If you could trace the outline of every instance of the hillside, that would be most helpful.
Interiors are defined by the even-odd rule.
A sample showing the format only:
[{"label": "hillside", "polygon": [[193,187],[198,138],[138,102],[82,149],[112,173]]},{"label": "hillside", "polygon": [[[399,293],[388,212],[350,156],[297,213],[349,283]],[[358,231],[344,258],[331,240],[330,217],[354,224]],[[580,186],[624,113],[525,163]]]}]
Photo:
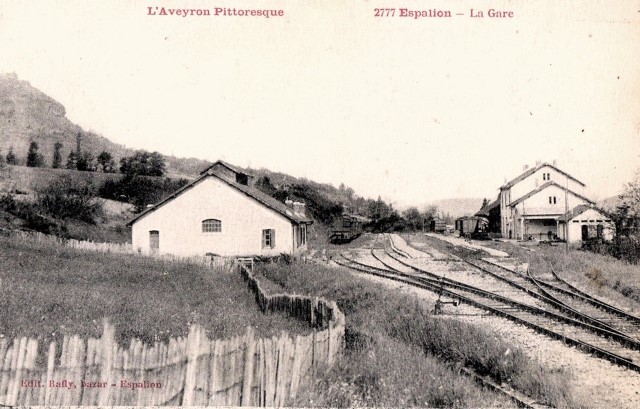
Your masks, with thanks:
[{"label": "hillside", "polygon": [[[81,150],[89,152],[95,157],[103,150],[111,153],[118,167],[119,159],[133,154],[135,150],[113,142],[105,137],[85,130],[67,118],[64,105],[34,87],[27,81],[21,80],[14,74],[1,74],[0,79],[0,155],[5,156],[12,149],[20,166],[7,167],[0,181],[0,190],[31,193],[37,185],[41,186],[63,174],[75,178],[75,172],[62,169],[51,169],[55,143],[62,143],[61,156],[64,164],[71,150],[76,151],[77,138],[80,134]],[[310,234],[321,239],[326,235],[327,226],[332,223],[334,217],[346,211],[367,216],[384,208],[391,212],[392,207],[383,202],[357,196],[354,190],[341,184],[340,187],[315,182],[305,179],[262,169],[245,169],[246,173],[253,174],[256,187],[282,201],[286,199],[301,200],[307,203],[308,212],[318,223]],[[164,155],[166,167],[165,175],[175,179],[181,178],[193,179],[211,163],[207,161],[193,158],[180,158]],[[28,147],[32,141],[38,143],[38,153],[43,156],[45,168],[25,168]],[[80,172],[80,179],[90,178],[96,187],[100,187],[107,180],[116,180],[118,175],[108,175],[96,172]],[[155,202],[157,198],[147,197],[146,205]],[[106,197],[113,200],[118,197]]]},{"label": "hillside", "polygon": [[[113,142],[105,137],[85,130],[67,119],[65,106],[34,87],[27,81],[21,80],[14,74],[0,74],[0,154],[6,155],[11,147],[20,164],[24,164],[30,141],[36,141],[39,146],[39,153],[43,155],[46,166],[51,166],[54,143],[58,142],[63,145],[61,152],[64,162],[76,145],[76,137],[80,132],[82,151],[86,150],[96,156],[103,151],[110,152],[118,162],[121,157],[131,155],[135,150]],[[207,165],[206,161],[192,158],[188,159],[165,156],[168,174],[179,177],[193,177]]]}]

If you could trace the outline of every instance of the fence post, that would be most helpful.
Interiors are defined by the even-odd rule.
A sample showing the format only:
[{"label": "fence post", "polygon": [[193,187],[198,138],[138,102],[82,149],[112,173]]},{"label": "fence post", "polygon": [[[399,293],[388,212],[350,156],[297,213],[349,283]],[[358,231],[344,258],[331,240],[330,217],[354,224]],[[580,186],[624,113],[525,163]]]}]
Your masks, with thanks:
[{"label": "fence post", "polygon": [[195,387],[197,364],[199,352],[201,329],[196,325],[192,325],[190,328],[187,340],[187,361],[185,374],[183,395],[181,405],[184,406],[192,406],[193,402],[193,396],[195,391]]},{"label": "fence post", "polygon": [[243,382],[240,406],[249,406],[256,405],[251,401],[252,397],[251,389],[253,381],[254,365],[254,333],[252,327],[248,325],[245,337],[245,345],[246,347],[244,357],[244,361]]},{"label": "fence post", "polygon": [[[114,338],[114,327],[105,320],[103,324],[103,332],[100,344],[101,354],[101,363],[100,361],[101,370],[100,379],[108,382],[112,382],[112,369]],[[115,404],[115,402],[110,402],[111,393],[109,388],[105,388],[101,390],[98,405],[101,406],[109,406]]]}]

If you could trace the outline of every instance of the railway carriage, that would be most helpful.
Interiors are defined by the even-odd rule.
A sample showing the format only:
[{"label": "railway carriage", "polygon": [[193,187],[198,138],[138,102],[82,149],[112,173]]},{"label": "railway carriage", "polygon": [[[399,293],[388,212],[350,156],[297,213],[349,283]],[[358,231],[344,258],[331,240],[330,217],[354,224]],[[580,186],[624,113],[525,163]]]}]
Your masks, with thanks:
[{"label": "railway carriage", "polygon": [[335,218],[333,223],[329,240],[332,243],[345,243],[353,240],[362,234],[364,225],[368,222],[367,218],[357,215],[345,213]]}]

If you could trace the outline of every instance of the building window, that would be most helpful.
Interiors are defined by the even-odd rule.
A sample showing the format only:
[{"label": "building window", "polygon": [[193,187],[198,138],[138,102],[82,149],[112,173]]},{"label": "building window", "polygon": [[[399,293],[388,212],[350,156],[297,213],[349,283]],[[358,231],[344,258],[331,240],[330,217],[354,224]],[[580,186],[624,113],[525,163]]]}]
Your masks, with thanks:
[{"label": "building window", "polygon": [[307,238],[307,232],[306,225],[302,224],[298,226],[297,231],[298,235],[297,236],[297,243],[298,247],[299,247],[306,244]]},{"label": "building window", "polygon": [[221,221],[216,219],[207,219],[202,221],[202,232],[205,233],[217,232],[221,232]]},{"label": "building window", "polygon": [[556,196],[549,196],[549,204],[556,204],[557,202],[557,200]]},{"label": "building window", "polygon": [[271,229],[264,229],[266,230],[262,230],[262,248],[274,248],[275,246],[275,230]]},{"label": "building window", "polygon": [[546,173],[543,173],[543,180],[546,180]]}]

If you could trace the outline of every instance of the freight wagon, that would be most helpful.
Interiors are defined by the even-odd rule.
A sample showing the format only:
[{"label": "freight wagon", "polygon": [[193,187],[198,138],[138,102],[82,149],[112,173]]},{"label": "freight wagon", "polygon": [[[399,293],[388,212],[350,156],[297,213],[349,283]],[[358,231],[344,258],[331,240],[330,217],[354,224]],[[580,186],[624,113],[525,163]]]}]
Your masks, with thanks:
[{"label": "freight wagon", "polygon": [[456,219],[455,224],[455,229],[459,232],[460,236],[470,239],[488,239],[488,219],[483,217],[475,216],[468,217],[463,217]]},{"label": "freight wagon", "polygon": [[429,223],[429,231],[439,233],[444,233],[446,230],[446,223],[444,220],[440,219],[431,219]]}]

